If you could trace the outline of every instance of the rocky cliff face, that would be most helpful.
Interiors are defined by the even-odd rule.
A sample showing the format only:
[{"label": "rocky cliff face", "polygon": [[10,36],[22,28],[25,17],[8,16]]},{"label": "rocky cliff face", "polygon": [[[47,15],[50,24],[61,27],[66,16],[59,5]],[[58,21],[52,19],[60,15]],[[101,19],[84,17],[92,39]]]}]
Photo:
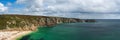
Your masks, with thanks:
[{"label": "rocky cliff face", "polygon": [[0,30],[20,30],[18,31],[23,30],[34,30],[39,26],[49,26],[47,27],[52,26],[56,24],[65,23],[70,23],[83,22],[84,20],[77,19],[73,18],[68,18],[56,17],[52,17],[40,16],[36,16],[22,15],[0,15]]}]

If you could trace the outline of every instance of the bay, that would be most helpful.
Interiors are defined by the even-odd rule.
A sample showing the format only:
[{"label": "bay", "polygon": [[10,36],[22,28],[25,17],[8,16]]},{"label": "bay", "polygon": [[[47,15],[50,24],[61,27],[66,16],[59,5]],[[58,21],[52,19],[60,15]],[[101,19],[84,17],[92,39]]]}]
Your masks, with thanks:
[{"label": "bay", "polygon": [[97,22],[93,23],[69,23],[59,24],[52,27],[48,27],[38,28],[39,30],[29,35],[27,35],[20,39],[21,40],[120,40],[120,21],[116,19],[117,20],[113,19],[115,20],[98,20]]}]

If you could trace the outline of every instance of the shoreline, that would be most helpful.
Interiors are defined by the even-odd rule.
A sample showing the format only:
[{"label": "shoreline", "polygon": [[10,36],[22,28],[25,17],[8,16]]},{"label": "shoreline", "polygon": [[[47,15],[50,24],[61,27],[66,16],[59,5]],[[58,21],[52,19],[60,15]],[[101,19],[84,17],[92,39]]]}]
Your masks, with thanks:
[{"label": "shoreline", "polygon": [[3,32],[0,31],[0,40],[16,40],[21,37],[28,34],[32,33],[34,31],[3,31],[5,32],[1,31]]}]

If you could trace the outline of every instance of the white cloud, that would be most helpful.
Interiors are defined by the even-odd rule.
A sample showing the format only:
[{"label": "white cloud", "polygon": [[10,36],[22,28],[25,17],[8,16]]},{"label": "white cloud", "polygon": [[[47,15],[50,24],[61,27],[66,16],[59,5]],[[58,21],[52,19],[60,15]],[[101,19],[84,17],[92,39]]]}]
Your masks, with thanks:
[{"label": "white cloud", "polygon": [[27,9],[31,9],[35,11],[47,10],[56,11],[61,11],[59,12],[63,11],[61,12],[66,12],[77,11],[75,10],[79,11],[83,11],[87,12],[85,11],[90,12],[119,12],[120,10],[120,8],[118,8],[120,5],[116,4],[120,2],[120,1],[116,0],[17,0],[16,4],[17,3],[22,4],[26,4],[27,5]]},{"label": "white cloud", "polygon": [[17,0],[17,2],[15,3],[22,4],[26,5],[26,9],[30,10],[28,11],[32,11],[36,12],[40,11],[43,12],[41,11],[46,10],[58,12],[82,12],[80,11],[84,12],[82,11],[87,12],[119,12],[120,10],[120,8],[118,8],[120,5],[116,4],[120,2],[120,1],[116,0]]},{"label": "white cloud", "polygon": [[43,0],[17,0],[16,4],[17,3],[18,4],[22,4],[26,6],[25,11],[32,12],[38,12],[39,10],[39,12],[44,9],[42,8],[43,2],[42,4]]},{"label": "white cloud", "polygon": [[[49,9],[51,6],[51,9],[63,11],[67,12],[65,11],[75,11],[73,10],[81,11],[81,10],[89,12],[118,12],[115,10],[118,10],[117,6],[118,6],[115,1],[116,0],[68,0],[66,1],[62,0],[64,1],[55,0],[53,1],[52,2],[47,4]],[[46,1],[50,1],[52,0],[48,0]],[[119,6],[120,6],[120,5],[119,4]],[[50,7],[49,8],[49,6],[50,6]]]},{"label": "white cloud", "polygon": [[[115,19],[120,19],[120,15],[119,17],[120,14],[115,14],[114,12],[120,12],[120,1],[118,0],[17,0],[17,2],[15,3],[25,5],[25,8],[21,11],[24,11],[25,13],[25,10],[27,15],[29,11],[29,14],[35,15],[39,15],[54,16],[59,16],[68,17],[81,18],[96,19],[103,18],[104,19],[108,19],[106,18],[111,19],[117,18]],[[109,12],[113,12],[112,14]],[[104,12],[106,13],[101,13]]]},{"label": "white cloud", "polygon": [[120,15],[119,17],[120,14],[100,14],[94,13],[96,14],[78,14],[81,16],[77,16],[76,14],[76,18],[87,19],[120,19]]},{"label": "white cloud", "polygon": [[1,3],[0,4],[0,12],[4,12],[7,11],[8,8],[6,7]]}]

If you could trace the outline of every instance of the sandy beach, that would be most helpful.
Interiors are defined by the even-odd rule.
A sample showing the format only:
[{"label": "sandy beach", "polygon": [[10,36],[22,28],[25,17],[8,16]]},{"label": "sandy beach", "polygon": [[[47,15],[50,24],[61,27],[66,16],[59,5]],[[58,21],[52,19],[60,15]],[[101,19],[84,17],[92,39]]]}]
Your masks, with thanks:
[{"label": "sandy beach", "polygon": [[0,31],[0,40],[15,40],[20,37],[28,34],[32,32],[33,31]]}]

